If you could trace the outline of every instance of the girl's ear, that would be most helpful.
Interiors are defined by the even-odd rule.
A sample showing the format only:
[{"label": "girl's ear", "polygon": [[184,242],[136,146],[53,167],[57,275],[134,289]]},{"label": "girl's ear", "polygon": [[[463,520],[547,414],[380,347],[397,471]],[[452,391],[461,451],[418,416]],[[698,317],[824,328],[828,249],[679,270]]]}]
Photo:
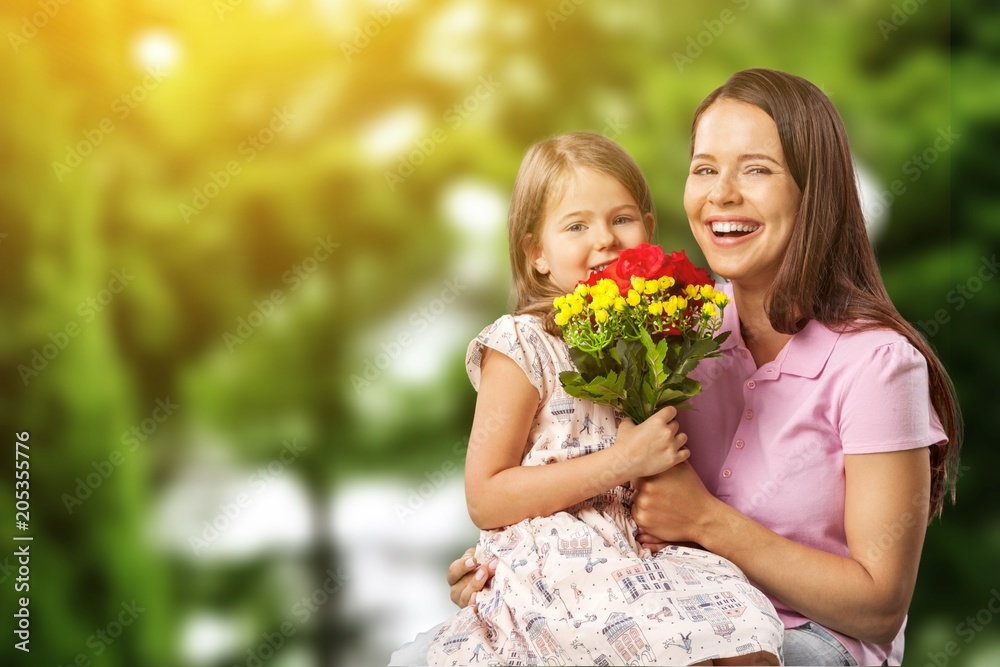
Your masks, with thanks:
[{"label": "girl's ear", "polygon": [[522,240],[522,248],[529,262],[534,269],[543,275],[549,273],[549,268],[541,250],[540,244],[534,242],[533,234],[526,234]]},{"label": "girl's ear", "polygon": [[643,215],[643,220],[647,235],[647,242],[652,243],[653,241],[655,229],[655,218],[652,212],[648,212]]}]

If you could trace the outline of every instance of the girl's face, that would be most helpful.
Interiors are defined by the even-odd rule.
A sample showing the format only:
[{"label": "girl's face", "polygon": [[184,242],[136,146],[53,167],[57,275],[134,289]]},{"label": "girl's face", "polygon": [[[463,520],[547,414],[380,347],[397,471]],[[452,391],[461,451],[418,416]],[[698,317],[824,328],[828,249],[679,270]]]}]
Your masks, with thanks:
[{"label": "girl's face", "polygon": [[589,168],[576,168],[564,179],[561,196],[548,203],[537,239],[529,239],[535,246],[529,257],[533,267],[545,275],[562,291],[568,293],[574,290],[577,283],[588,278],[591,272],[599,270],[618,258],[619,251],[637,246],[647,240],[647,225],[652,229],[653,217],[649,212],[644,219],[634,198],[620,182],[611,176]]},{"label": "girl's face", "polygon": [[788,245],[801,199],[801,193],[786,164],[776,125],[769,115],[757,106],[723,98],[712,104],[702,115],[697,125],[690,170],[685,189],[684,204],[693,234],[711,267],[718,274],[750,288],[767,288],[773,281]]}]

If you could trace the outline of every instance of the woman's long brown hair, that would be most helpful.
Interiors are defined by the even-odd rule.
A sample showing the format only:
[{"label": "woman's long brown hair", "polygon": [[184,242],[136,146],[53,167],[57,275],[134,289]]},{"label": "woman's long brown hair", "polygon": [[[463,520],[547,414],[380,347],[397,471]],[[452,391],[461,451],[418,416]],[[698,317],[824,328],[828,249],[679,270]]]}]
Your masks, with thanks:
[{"label": "woman's long brown hair", "polygon": [[803,195],[788,248],[766,302],[771,326],[780,333],[795,334],[812,318],[840,332],[887,328],[904,336],[927,360],[930,398],[948,438],[947,444],[930,448],[931,475],[930,516],[940,515],[946,494],[955,502],[955,488],[962,437],[962,420],[952,381],[928,342],[900,315],[886,292],[866,230],[851,151],[840,115],[825,94],[805,79],[776,70],[750,69],[735,73],[725,84],[711,93],[696,110],[692,128],[692,148],[697,125],[704,111],[718,99],[729,99],[757,106],[773,118],[790,171]]}]

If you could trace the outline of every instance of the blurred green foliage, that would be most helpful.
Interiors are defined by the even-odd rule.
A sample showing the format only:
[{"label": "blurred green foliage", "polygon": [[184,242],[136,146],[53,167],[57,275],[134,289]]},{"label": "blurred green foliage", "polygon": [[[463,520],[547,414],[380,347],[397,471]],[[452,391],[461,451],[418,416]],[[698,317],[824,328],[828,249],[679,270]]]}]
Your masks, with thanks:
[{"label": "blurred green foliage", "polygon": [[[589,129],[617,138],[646,170],[657,202],[659,243],[697,255],[681,207],[691,113],[699,101],[736,70],[759,65],[792,71],[820,85],[843,113],[859,163],[883,192],[899,181],[877,249],[887,286],[902,314],[922,326],[952,372],[968,422],[959,500],[929,531],[908,628],[907,665],[924,665],[953,640],[961,650],[948,664],[993,664],[1000,653],[1000,624],[986,624],[966,640],[967,617],[980,617],[995,590],[1000,524],[990,473],[1000,462],[990,443],[998,427],[991,386],[1000,369],[990,330],[1000,306],[992,265],[1000,235],[993,158],[1000,148],[997,52],[1000,18],[986,3],[746,0],[683,3],[644,1],[416,0],[386,2],[19,0],[1,7],[0,113],[0,422],[12,452],[14,432],[31,432],[31,655],[12,650],[12,615],[4,613],[4,664],[69,664],[79,656],[102,665],[177,665],[193,661],[181,638],[191,618],[208,613],[231,619],[248,647],[286,620],[295,601],[322,585],[340,547],[329,538],[329,499],[342,482],[377,473],[419,475],[453,458],[453,444],[468,432],[474,399],[463,369],[465,343],[508,307],[504,206],[521,156],[530,142],[562,131]],[[243,559],[209,559],[188,548],[189,524],[164,513],[170,497],[192,473],[206,489],[275,461],[290,439],[305,446],[287,469],[307,493],[308,543],[264,548]],[[335,594],[279,652],[274,664],[336,663],[362,630]],[[133,599],[146,610],[110,644],[92,640]],[[0,480],[3,526],[13,526],[13,455],[5,455]],[[109,464],[113,471],[76,504],[65,499]],[[247,664],[244,649],[201,659],[200,664]],[[14,608],[13,571],[2,572],[4,609]],[[194,527],[231,498],[219,490]],[[165,420],[155,419],[158,398],[180,406]],[[946,149],[928,153],[948,128],[956,139]],[[435,311],[449,280],[457,297]]]}]

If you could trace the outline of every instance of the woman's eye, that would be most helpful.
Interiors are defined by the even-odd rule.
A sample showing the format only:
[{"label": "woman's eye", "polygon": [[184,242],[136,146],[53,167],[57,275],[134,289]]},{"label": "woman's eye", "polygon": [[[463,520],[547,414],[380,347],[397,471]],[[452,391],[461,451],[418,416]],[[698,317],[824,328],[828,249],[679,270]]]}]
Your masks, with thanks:
[{"label": "woman's eye", "polygon": [[696,175],[708,175],[714,173],[714,169],[706,166],[697,167],[692,170],[692,173]]},{"label": "woman's eye", "polygon": [[771,173],[769,169],[762,167],[752,167],[747,171],[751,174],[769,174]]},{"label": "woman's eye", "polygon": [[618,225],[627,224],[634,221],[630,216],[619,216],[615,218],[614,223]]}]

